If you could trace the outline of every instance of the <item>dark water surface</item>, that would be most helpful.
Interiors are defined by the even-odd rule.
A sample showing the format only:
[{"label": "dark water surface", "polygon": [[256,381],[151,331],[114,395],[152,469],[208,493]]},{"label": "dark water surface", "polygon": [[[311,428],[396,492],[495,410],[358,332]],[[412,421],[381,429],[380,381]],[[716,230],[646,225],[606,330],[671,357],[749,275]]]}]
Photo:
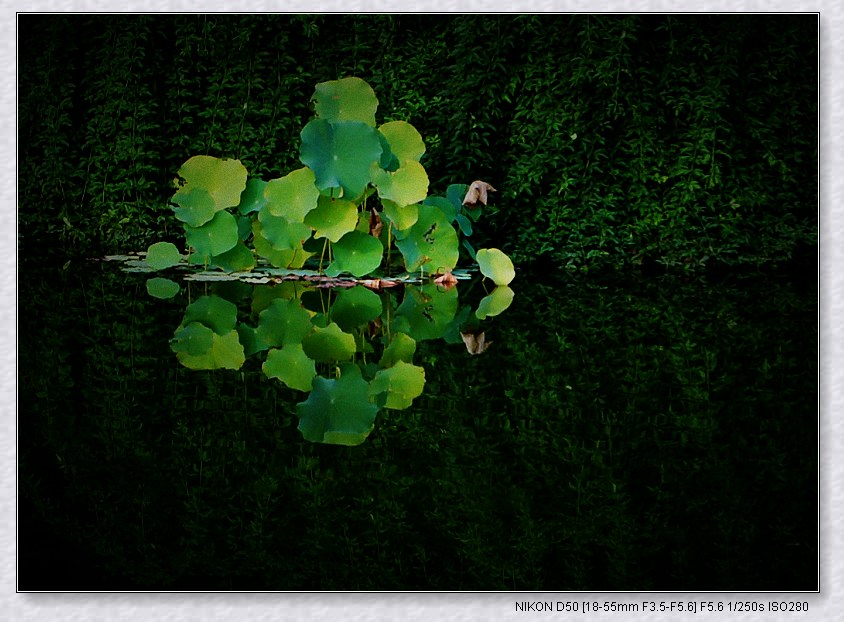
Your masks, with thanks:
[{"label": "dark water surface", "polygon": [[[316,444],[301,439],[295,406],[304,396],[264,376],[257,356],[240,370],[192,371],[181,366],[168,344],[184,315],[188,293],[166,302],[147,295],[144,275],[122,273],[116,266],[92,263],[62,270],[23,267],[19,280],[19,590],[172,589],[219,590],[814,590],[817,586],[817,298],[813,274],[804,280],[772,275],[730,276],[713,282],[698,278],[550,279],[548,273],[520,272],[512,286],[517,295],[508,311],[486,321],[486,337],[495,343],[482,355],[470,356],[462,343],[420,341],[414,362],[426,369],[425,391],[406,411],[382,411],[368,440],[357,448]],[[460,284],[461,299],[478,295],[479,285]],[[193,283],[191,296],[201,295],[207,286]]]}]

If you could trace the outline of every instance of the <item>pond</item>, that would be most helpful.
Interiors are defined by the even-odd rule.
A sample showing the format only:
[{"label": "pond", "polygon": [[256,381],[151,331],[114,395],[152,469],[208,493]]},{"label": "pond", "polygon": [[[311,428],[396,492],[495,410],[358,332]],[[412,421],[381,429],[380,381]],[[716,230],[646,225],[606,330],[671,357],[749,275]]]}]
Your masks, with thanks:
[{"label": "pond", "polygon": [[[455,333],[417,338],[411,364],[424,369],[424,387],[399,409],[381,403],[370,431],[354,445],[309,441],[299,425],[308,394],[264,373],[262,351],[248,357],[239,369],[187,369],[172,345],[190,304],[205,296],[231,300],[242,317],[269,305],[269,285],[184,282],[178,296],[167,301],[149,296],[144,276],[101,261],[62,266],[22,265],[19,281],[19,590],[681,590],[813,590],[817,588],[817,296],[813,279],[773,274],[735,274],[719,277],[552,277],[553,271],[519,269],[509,309],[479,322],[466,342]],[[454,309],[476,307],[487,292],[476,277],[454,286]],[[419,297],[419,286],[408,284],[387,295]],[[340,368],[318,363],[329,379]]]}]

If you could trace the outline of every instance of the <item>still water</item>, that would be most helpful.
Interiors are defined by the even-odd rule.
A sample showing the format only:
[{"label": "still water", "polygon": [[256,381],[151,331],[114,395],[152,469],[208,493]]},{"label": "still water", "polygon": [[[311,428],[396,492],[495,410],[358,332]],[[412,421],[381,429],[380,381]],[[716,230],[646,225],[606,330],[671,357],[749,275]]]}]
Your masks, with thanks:
[{"label": "still water", "polygon": [[[206,296],[229,301],[240,320],[255,322],[277,293],[265,285],[184,283],[178,296],[166,301],[148,295],[145,275],[124,273],[118,266],[94,262],[53,268],[23,266],[19,281],[19,590],[736,590],[811,590],[817,587],[817,295],[811,280],[774,274],[645,278],[550,277],[548,272],[519,271],[510,308],[480,320],[473,312],[489,292],[477,279],[458,283],[440,320],[437,293],[411,285],[378,294],[398,316],[354,331],[358,374],[371,379],[384,355],[378,348],[387,327],[416,335],[410,365],[423,369],[424,385],[401,394],[369,394],[376,416],[349,436],[322,435],[337,444],[307,440],[329,428],[301,426],[304,416],[337,407],[330,396],[309,410],[301,376],[286,382],[265,372],[266,350],[253,352],[237,369],[188,369],[174,350],[179,330],[190,323],[189,305]],[[314,369],[326,383],[338,377],[341,366],[317,360]],[[428,335],[411,332],[426,312],[441,324]],[[313,309],[337,300],[311,291]]]}]

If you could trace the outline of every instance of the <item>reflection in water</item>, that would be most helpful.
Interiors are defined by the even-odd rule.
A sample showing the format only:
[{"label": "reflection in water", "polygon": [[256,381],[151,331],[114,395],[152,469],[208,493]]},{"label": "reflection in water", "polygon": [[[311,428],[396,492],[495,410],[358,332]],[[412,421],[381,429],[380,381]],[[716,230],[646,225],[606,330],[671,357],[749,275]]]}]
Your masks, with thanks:
[{"label": "reflection in water", "polygon": [[[263,372],[289,388],[311,394],[296,406],[300,430],[306,440],[343,445],[360,445],[372,432],[379,409],[405,410],[422,394],[425,383],[425,369],[412,363],[418,341],[444,338],[449,344],[462,337],[472,355],[482,353],[488,346],[476,322],[503,313],[515,297],[509,286],[498,287],[483,298],[474,313],[468,305],[459,310],[458,291],[453,282],[446,287],[434,282],[422,285],[409,284],[376,292],[362,285],[333,290],[287,280],[277,285],[221,288],[232,300],[216,294],[204,295],[189,304],[170,344],[182,365],[192,370],[241,369],[248,356],[263,355]],[[249,304],[249,316],[257,319],[257,326],[238,319],[238,305]]]},{"label": "reflection in water", "polygon": [[[506,313],[480,320],[477,312],[488,293],[477,283],[462,282],[453,290],[414,286],[387,296],[362,294],[263,287],[193,282],[171,301],[148,296],[144,277],[97,265],[75,271],[22,274],[20,328],[20,588],[33,589],[636,590],[807,590],[817,586],[816,296],[774,276],[707,281],[574,281],[525,278]],[[307,441],[321,433],[321,413],[363,397],[379,411],[366,441],[355,448]],[[211,360],[229,364],[236,354],[230,309],[224,302],[236,308],[234,327],[245,359],[238,369],[188,369],[178,360],[208,363],[210,341]],[[470,355],[462,334],[480,336],[494,344],[481,356]],[[329,423],[329,442],[358,431]],[[424,369],[423,391],[412,384]]]}]

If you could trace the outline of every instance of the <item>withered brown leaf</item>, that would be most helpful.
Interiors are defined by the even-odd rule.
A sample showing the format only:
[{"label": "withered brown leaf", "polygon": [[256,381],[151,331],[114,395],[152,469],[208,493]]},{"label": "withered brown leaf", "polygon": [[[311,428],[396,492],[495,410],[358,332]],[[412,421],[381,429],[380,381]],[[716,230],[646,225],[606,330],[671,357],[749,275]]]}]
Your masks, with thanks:
[{"label": "withered brown leaf", "polygon": [[370,213],[369,226],[369,234],[376,238],[380,237],[383,226],[383,223],[377,210],[372,208]]},{"label": "withered brown leaf", "polygon": [[486,352],[487,348],[494,342],[485,340],[485,334],[483,331],[478,333],[465,332],[461,332],[461,337],[469,353],[473,355],[477,355]]},{"label": "withered brown leaf", "polygon": [[458,282],[457,278],[450,272],[446,272],[434,278],[434,283],[442,286],[447,290],[455,286]]},{"label": "withered brown leaf", "polygon": [[488,192],[496,192],[496,189],[486,182],[478,180],[475,180],[470,186],[462,202],[463,205],[474,205],[479,202],[487,206]]}]

